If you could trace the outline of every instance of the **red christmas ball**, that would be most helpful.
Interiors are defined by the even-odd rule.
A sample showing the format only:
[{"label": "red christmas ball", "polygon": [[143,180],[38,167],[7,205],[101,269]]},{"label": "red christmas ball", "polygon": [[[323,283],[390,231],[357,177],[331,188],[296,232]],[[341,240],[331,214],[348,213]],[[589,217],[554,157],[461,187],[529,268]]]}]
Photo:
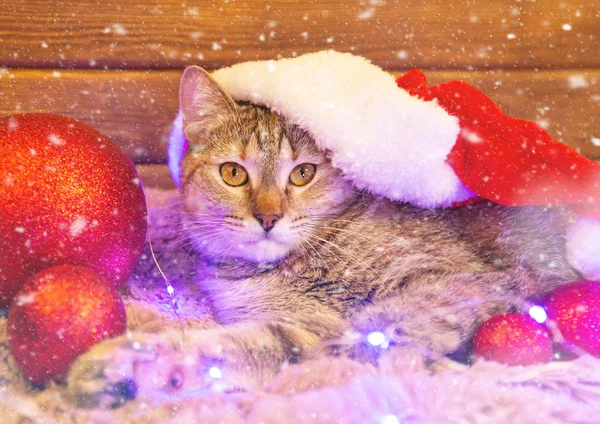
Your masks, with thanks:
[{"label": "red christmas ball", "polygon": [[7,325],[9,347],[18,365],[26,377],[38,384],[46,384],[50,381],[62,381],[71,363],[81,354],[101,340],[122,334],[126,327],[126,318],[124,306],[116,289],[107,283],[105,279],[87,268],[69,265],[60,265],[42,271],[26,281],[13,300],[9,309]]},{"label": "red christmas ball", "polygon": [[49,114],[24,114],[0,118],[0,255],[0,308],[6,308],[26,278],[49,266],[68,263],[87,266],[95,270],[116,287],[122,285],[133,270],[143,249],[146,230],[146,208],[143,190],[132,162],[104,135],[87,125],[66,117]]},{"label": "red christmas ball", "polygon": [[552,361],[553,354],[552,343],[548,332],[544,327],[528,316],[515,313],[509,313],[492,317],[479,328],[473,340],[473,352],[474,356],[510,365],[527,365]]},{"label": "red christmas ball", "polygon": [[545,300],[545,309],[550,320],[554,321],[565,340],[566,344],[565,348],[568,350],[568,344],[572,344],[584,350],[594,356],[600,357],[600,282],[588,281],[576,281],[559,287],[549,294]]}]

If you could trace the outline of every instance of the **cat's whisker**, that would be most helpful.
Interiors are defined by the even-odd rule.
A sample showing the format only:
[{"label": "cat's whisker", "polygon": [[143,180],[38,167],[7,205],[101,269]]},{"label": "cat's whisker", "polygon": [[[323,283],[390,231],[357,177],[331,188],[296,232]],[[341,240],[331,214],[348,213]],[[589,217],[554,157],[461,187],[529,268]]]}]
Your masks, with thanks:
[{"label": "cat's whisker", "polygon": [[327,246],[321,245],[322,249],[323,248],[332,255],[340,262],[337,263],[344,263],[343,259],[333,250]]},{"label": "cat's whisker", "polygon": [[[309,226],[313,229],[328,229],[334,231],[347,233],[372,241],[377,240],[373,237],[367,236],[363,234],[344,228],[333,227],[329,226],[324,226],[318,225],[314,223],[309,222],[305,224],[303,224]],[[347,221],[350,223],[353,221]]]},{"label": "cat's whisker", "polygon": [[314,222],[322,222],[326,221],[330,223],[341,223],[352,224],[357,222],[356,220],[348,219],[340,219],[337,214],[310,214],[312,215],[307,215],[306,219],[309,219]]},{"label": "cat's whisker", "polygon": [[[371,237],[349,230],[342,228],[333,227],[325,226],[320,226],[311,223],[307,223],[306,226],[313,230],[318,230],[320,229],[331,230],[327,233],[333,233],[334,231],[349,234],[353,236],[362,238],[362,239],[375,242],[378,244],[378,242],[375,238]],[[383,249],[380,253],[384,256],[389,260],[391,259]]]},{"label": "cat's whisker", "polygon": [[220,227],[220,225],[216,223],[208,223],[201,221],[188,221],[183,225],[185,225],[184,229],[195,228],[201,228],[199,227],[206,228],[216,228]]},{"label": "cat's whisker", "polygon": [[185,219],[194,221],[205,222],[218,223],[223,222],[223,219],[219,219],[201,216],[198,216],[190,215]]},{"label": "cat's whisker", "polygon": [[[312,234],[308,234],[306,237],[314,242],[319,243],[321,247],[325,249],[333,255],[337,256],[336,257],[340,262],[345,264],[345,261],[342,260],[339,255],[335,254],[333,250],[327,246],[320,244],[327,241],[323,239],[316,236]],[[338,246],[333,246],[336,247]]]},{"label": "cat's whisker", "polygon": [[222,228],[211,228],[213,229],[206,230],[200,229],[200,231],[197,231],[193,234],[197,237],[194,238],[200,239],[204,239],[205,240],[213,236],[219,236],[219,235],[223,236],[228,234],[227,230],[226,230]]},{"label": "cat's whisker", "polygon": [[211,220],[196,218],[189,218],[184,222],[189,223],[195,223],[206,224],[219,225],[223,223],[223,220]]},{"label": "cat's whisker", "polygon": [[[299,245],[304,251],[306,255],[306,260],[311,259],[309,252],[306,248],[303,243],[299,243]],[[305,241],[302,235],[300,233],[299,235],[302,241]]]},{"label": "cat's whisker", "polygon": [[242,221],[229,219],[225,218],[226,219],[214,219],[210,220],[206,219],[187,219],[185,223],[194,224],[203,224],[215,226],[227,226],[244,227],[246,226]]},{"label": "cat's whisker", "polygon": [[188,226],[190,227],[186,227],[186,232],[190,234],[195,234],[200,235],[217,230],[218,228],[219,227],[209,226]]},{"label": "cat's whisker", "polygon": [[186,212],[186,215],[191,216],[198,216],[210,218],[220,219],[224,218],[221,216],[212,214],[204,213],[196,211],[190,211]]},{"label": "cat's whisker", "polygon": [[190,216],[200,216],[209,218],[222,219],[230,216],[226,215],[222,215],[208,212],[203,211],[205,210],[200,211],[196,211],[192,210],[193,211],[187,211],[186,210],[185,215]]},{"label": "cat's whisker", "polygon": [[310,242],[308,238],[300,236],[303,238],[303,239],[317,255],[318,255],[326,269],[330,272],[330,268],[328,263],[327,262],[315,247]]},{"label": "cat's whisker", "polygon": [[364,267],[364,261],[362,261],[356,256],[350,253],[348,249],[344,249],[338,245],[330,241],[317,236],[313,234],[308,237],[311,237],[311,240],[326,243],[337,249],[352,259],[357,266],[361,267],[365,271],[370,271],[368,270],[376,271],[372,266]]},{"label": "cat's whisker", "polygon": [[191,244],[195,246],[199,242],[206,242],[217,237],[219,237],[227,235],[227,232],[220,228],[214,228],[213,230],[203,231],[192,233],[190,237],[191,240],[183,246]]},{"label": "cat's whisker", "polygon": [[[188,235],[185,230],[181,229],[179,230],[173,231],[171,234],[172,236],[168,238],[163,238],[163,241],[167,241],[173,246],[176,248],[178,243],[182,242],[188,239]],[[153,241],[154,237],[150,240]]]}]

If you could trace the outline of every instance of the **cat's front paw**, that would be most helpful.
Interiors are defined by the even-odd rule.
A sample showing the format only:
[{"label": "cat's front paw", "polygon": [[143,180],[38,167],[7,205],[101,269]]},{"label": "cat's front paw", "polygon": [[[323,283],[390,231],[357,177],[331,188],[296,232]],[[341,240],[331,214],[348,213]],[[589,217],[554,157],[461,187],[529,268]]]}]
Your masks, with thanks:
[{"label": "cat's front paw", "polygon": [[219,392],[236,390],[250,379],[230,364],[235,355],[228,353],[218,331],[206,330],[185,338],[180,333],[154,334],[135,333],[110,340],[96,346],[82,356],[73,364],[67,379],[67,384],[76,404],[81,407],[116,407],[134,399],[167,399],[184,395],[191,392]]}]

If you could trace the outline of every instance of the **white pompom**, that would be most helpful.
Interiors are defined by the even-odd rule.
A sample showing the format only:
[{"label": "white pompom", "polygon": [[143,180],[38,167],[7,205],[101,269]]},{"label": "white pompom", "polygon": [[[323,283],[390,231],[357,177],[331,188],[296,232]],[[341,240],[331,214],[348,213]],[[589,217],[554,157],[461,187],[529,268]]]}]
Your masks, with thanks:
[{"label": "white pompom", "polygon": [[588,218],[580,218],[570,225],[566,235],[567,239],[566,243],[567,257],[571,265],[581,273],[586,278],[592,280],[600,280],[600,221]]}]

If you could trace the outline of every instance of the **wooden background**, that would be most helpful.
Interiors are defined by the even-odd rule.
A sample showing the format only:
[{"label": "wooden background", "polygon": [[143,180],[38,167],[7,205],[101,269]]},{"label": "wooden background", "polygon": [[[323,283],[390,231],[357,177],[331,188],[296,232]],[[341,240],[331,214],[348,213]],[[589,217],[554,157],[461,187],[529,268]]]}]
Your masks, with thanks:
[{"label": "wooden background", "polygon": [[184,66],[195,63],[211,69],[241,61],[285,57],[329,48],[361,54],[397,75],[415,66],[424,69],[433,83],[458,78],[476,85],[500,104],[507,113],[538,122],[555,137],[594,159],[600,159],[600,0],[473,0],[451,1],[401,0],[349,0],[247,1],[123,0],[116,1],[0,0],[0,116],[22,112],[45,111],[68,115],[88,123],[108,134],[138,163],[164,163],[169,125],[177,110],[178,79]]}]

